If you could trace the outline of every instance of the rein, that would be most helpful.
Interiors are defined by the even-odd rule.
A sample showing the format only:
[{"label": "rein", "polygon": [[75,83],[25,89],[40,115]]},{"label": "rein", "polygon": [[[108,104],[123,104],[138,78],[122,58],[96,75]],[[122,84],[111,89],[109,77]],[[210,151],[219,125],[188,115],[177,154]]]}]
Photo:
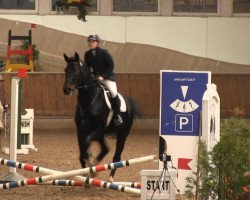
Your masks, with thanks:
[{"label": "rein", "polygon": [[[87,77],[83,77],[84,75],[84,67],[81,61],[80,62],[79,66],[78,64],[80,74],[79,75],[79,79],[77,84],[76,85],[76,89],[79,90],[81,89],[86,90],[95,86],[99,84],[101,83],[99,81],[95,79],[95,77],[93,73],[90,73],[90,77],[89,79],[90,81],[89,81],[85,78]],[[83,105],[78,104],[78,107],[81,114],[82,115],[84,116],[86,112],[87,111],[89,106],[85,107],[81,106]],[[83,123],[86,121],[83,119],[80,121]],[[85,80],[85,83],[82,81]],[[92,82],[91,82],[92,79],[94,81]],[[91,83],[88,83],[89,82]]]},{"label": "rein", "polygon": [[[82,77],[84,72],[83,69],[84,66],[83,65],[81,61],[80,60],[79,67],[80,74],[79,78],[80,80],[79,82],[81,83],[77,84],[76,90],[77,89],[82,89],[86,90],[95,86],[99,84],[99,81],[95,80],[94,79],[93,83],[87,84],[89,83],[82,83],[83,77]],[[91,76],[93,76],[95,75],[91,73]]]}]

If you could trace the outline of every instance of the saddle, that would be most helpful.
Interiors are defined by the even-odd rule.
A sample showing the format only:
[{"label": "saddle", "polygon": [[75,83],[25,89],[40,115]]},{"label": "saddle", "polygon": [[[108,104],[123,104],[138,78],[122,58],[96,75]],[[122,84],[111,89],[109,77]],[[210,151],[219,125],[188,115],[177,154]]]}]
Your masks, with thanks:
[{"label": "saddle", "polygon": [[[102,85],[100,84],[101,88],[102,87],[105,99],[106,105],[108,106],[109,110],[110,110],[109,115],[107,119],[107,126],[109,125],[114,115],[114,111],[113,106],[114,108],[113,104],[114,104],[110,93],[109,90]],[[120,94],[118,93],[119,98],[121,102],[120,112],[121,111],[123,113],[127,111],[126,103],[124,97]]]}]

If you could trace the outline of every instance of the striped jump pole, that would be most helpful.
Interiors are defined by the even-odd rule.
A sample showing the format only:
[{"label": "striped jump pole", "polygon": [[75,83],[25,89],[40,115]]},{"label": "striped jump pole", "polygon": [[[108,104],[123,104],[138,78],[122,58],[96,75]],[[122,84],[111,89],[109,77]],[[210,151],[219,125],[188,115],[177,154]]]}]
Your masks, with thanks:
[{"label": "striped jump pole", "polygon": [[[48,185],[63,186],[84,186],[84,185],[83,181],[67,180],[53,180],[55,181],[45,182],[44,185]],[[141,183],[131,182],[115,182],[112,184],[119,185],[132,188],[141,189]]]},{"label": "striped jump pole", "polygon": [[[152,161],[157,158],[156,157],[155,155],[151,155],[151,156],[142,157],[113,163],[95,166],[77,170],[73,170],[73,171],[77,171],[82,175],[104,171],[114,169],[120,168],[124,167],[138,164]],[[10,167],[21,169],[25,169],[23,170],[34,172],[47,174],[51,174],[59,172],[59,171],[49,169],[28,164],[0,158],[0,164],[3,165]],[[73,175],[70,177],[76,176],[78,175]],[[61,172],[59,173],[64,173],[62,172]],[[54,179],[53,179],[51,180],[56,180]]]},{"label": "striped jump pole", "polygon": [[[11,167],[15,167],[20,169],[24,169],[29,171],[45,173],[51,175],[45,175],[45,176],[28,179],[16,182],[6,183],[0,185],[0,189],[6,189],[19,187],[29,185],[40,184],[45,182],[52,181],[58,179],[64,179],[81,175],[98,172],[107,170],[114,169],[146,162],[152,161],[157,157],[153,155],[152,156],[148,156],[129,160],[102,165],[98,165],[98,166],[81,169],[65,172],[61,172],[40,167],[13,161],[2,159],[0,157],[0,162],[2,165],[6,165]],[[104,181],[82,177],[75,177],[79,180],[80,179],[86,183],[92,185],[111,189],[135,194],[140,195],[140,190],[135,189],[122,186]]]},{"label": "striped jump pole", "polygon": [[[85,181],[75,180],[53,180],[55,181],[51,181],[43,183],[41,184],[43,185],[48,185],[63,186],[85,186]],[[83,180],[88,178],[83,177]],[[96,178],[95,180],[97,180]]]},{"label": "striped jump pole", "polygon": [[122,185],[128,187],[134,188],[141,189],[141,183],[133,182],[114,182],[115,184]]},{"label": "striped jump pole", "polygon": [[[57,180],[36,184],[39,185],[46,185],[65,186],[70,186],[79,187],[86,186],[86,184],[93,186],[98,187],[109,189],[111,190],[123,192],[132,194],[140,196],[139,195],[141,194],[141,190],[137,188],[128,187],[123,185],[120,185],[115,183],[111,183],[106,181],[102,181],[98,179],[94,179],[87,177],[82,177],[82,181],[78,180]],[[2,184],[2,185],[6,185],[6,188],[1,188],[1,184],[0,186],[0,189],[9,189],[6,184]],[[17,184],[18,186],[19,182],[11,182],[12,185]]]}]

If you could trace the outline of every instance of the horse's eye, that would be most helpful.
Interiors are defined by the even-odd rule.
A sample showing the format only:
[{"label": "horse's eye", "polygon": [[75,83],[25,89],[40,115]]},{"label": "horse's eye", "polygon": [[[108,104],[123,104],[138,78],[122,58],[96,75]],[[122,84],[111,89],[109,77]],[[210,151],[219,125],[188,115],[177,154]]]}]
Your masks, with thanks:
[{"label": "horse's eye", "polygon": [[77,68],[75,70],[75,74],[78,74],[80,70]]}]

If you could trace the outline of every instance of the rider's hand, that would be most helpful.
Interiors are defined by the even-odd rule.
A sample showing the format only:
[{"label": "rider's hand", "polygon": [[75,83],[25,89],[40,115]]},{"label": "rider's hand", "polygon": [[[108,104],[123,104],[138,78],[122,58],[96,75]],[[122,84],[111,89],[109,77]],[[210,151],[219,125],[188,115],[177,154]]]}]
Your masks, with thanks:
[{"label": "rider's hand", "polygon": [[98,79],[99,81],[103,81],[105,79],[101,76],[99,76]]}]

